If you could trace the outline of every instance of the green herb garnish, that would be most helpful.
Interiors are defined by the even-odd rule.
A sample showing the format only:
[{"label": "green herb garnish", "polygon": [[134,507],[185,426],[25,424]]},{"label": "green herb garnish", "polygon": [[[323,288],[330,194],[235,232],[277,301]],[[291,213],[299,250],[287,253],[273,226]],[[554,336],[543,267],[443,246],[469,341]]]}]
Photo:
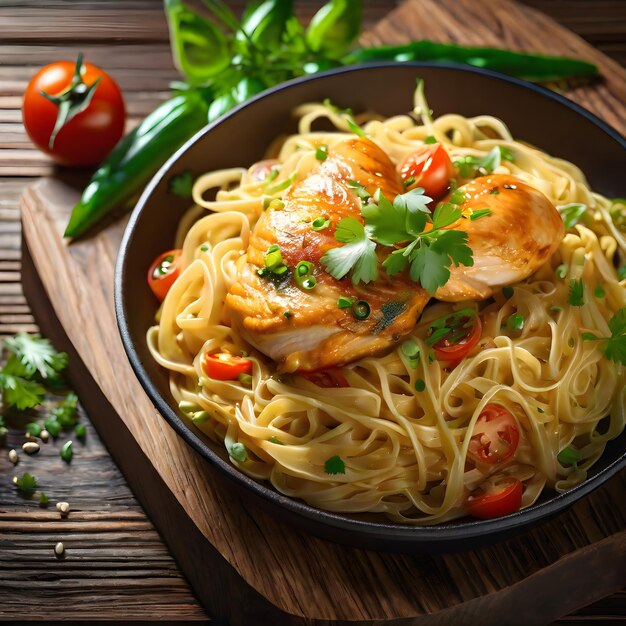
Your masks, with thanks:
[{"label": "green herb garnish", "polygon": [[417,392],[423,392],[425,389],[426,385],[424,380],[422,379],[417,379],[415,382],[414,387]]},{"label": "green herb garnish", "polygon": [[432,135],[430,135],[425,138],[424,143],[425,144],[429,145],[436,144],[437,142],[436,138]]},{"label": "green herb garnish", "polygon": [[510,299],[514,294],[514,288],[509,286],[506,286],[502,288],[502,292],[505,298]]},{"label": "green herb garnish", "polygon": [[598,285],[594,290],[594,297],[598,298],[599,299],[603,298],[606,296],[606,292],[604,288],[600,285]]},{"label": "green herb garnish", "polygon": [[60,372],[67,367],[68,358],[66,353],[56,351],[48,339],[44,339],[37,335],[32,335],[25,333],[19,333],[5,341],[5,346],[23,366],[23,376],[29,378],[37,375],[42,379],[58,379]]},{"label": "green herb garnish", "polygon": [[269,442],[279,445],[285,445],[278,437],[274,436],[273,436],[268,439]]},{"label": "green herb garnish", "polygon": [[228,451],[230,457],[237,461],[242,463],[248,461],[248,454],[245,445],[239,442],[235,442],[229,446]]},{"label": "green herb garnish", "polygon": [[462,157],[454,161],[454,166],[459,170],[459,174],[464,178],[475,178],[478,174],[483,175],[491,173],[500,165],[502,161],[514,162],[514,156],[508,148],[501,146],[496,146],[488,153],[481,157],[470,156],[470,155]]},{"label": "green herb garnish", "polygon": [[30,435],[34,437],[38,437],[41,433],[42,428],[41,425],[35,422],[31,422],[33,423],[28,423],[26,426],[26,432]]},{"label": "green herb garnish", "polygon": [[582,279],[571,279],[569,285],[568,302],[571,306],[575,306],[580,307],[584,305],[584,287]]},{"label": "green herb garnish", "polygon": [[588,208],[585,204],[579,203],[571,203],[557,208],[563,220],[566,229],[571,229],[587,214]]},{"label": "green herb garnish", "polygon": [[607,341],[606,345],[604,349],[604,353],[607,358],[621,364],[626,365],[626,308],[620,308],[608,322],[609,328],[611,332],[611,337],[598,337],[589,332],[582,333],[581,337],[585,341]]},{"label": "green herb garnish", "polygon": [[332,475],[341,474],[345,474],[345,462],[338,456],[336,455],[326,460],[324,466],[326,473]]},{"label": "green herb garnish", "polygon": [[37,487],[37,483],[36,478],[32,475],[26,472],[20,477],[14,480],[14,482],[19,491],[26,495],[32,495],[35,491]]},{"label": "green herb garnish", "polygon": [[326,160],[328,155],[328,146],[324,144],[317,147],[315,152],[315,156],[318,161],[322,162]]},{"label": "green herb garnish", "polygon": [[354,298],[344,297],[342,296],[338,298],[338,302],[337,305],[339,309],[344,309],[349,308],[351,307],[353,302],[354,302]]},{"label": "green herb garnish", "polygon": [[524,316],[519,313],[515,313],[508,318],[507,323],[507,328],[510,330],[522,330],[524,326],[525,320]]},{"label": "green herb garnish", "polygon": [[80,439],[84,439],[86,436],[86,428],[84,424],[77,424],[75,427],[75,432],[76,436]]},{"label": "green herb garnish", "polygon": [[369,303],[363,300],[358,300],[351,305],[351,311],[354,318],[360,321],[367,319],[369,317],[371,309]]},{"label": "green herb garnish", "polygon": [[192,197],[193,179],[191,171],[185,171],[185,172],[170,179],[169,188],[170,192],[180,197],[187,198]]},{"label": "green herb garnish", "polygon": [[557,454],[557,460],[563,465],[569,465],[576,466],[581,459],[581,455],[579,451],[572,447],[568,446],[562,450]]},{"label": "green herb garnish", "polygon": [[329,227],[331,223],[329,218],[319,217],[314,219],[310,227],[315,231],[320,231],[325,229]]},{"label": "green herb garnish", "polygon": [[49,498],[48,497],[44,492],[40,492],[39,497],[39,505],[43,507],[47,506],[49,502]]}]

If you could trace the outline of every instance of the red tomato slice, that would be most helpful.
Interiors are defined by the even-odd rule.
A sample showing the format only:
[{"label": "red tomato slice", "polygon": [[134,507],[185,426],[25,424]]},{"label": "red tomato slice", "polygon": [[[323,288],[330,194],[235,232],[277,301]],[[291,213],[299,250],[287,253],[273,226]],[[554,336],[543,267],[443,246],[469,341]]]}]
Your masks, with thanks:
[{"label": "red tomato slice", "polygon": [[491,464],[501,463],[511,458],[515,453],[519,443],[520,435],[517,423],[511,412],[502,405],[495,403],[490,403],[485,406],[476,423],[469,445],[468,452],[469,456],[477,462]]},{"label": "red tomato slice", "polygon": [[217,353],[215,354],[205,354],[202,364],[203,369],[209,378],[225,381],[230,380],[235,380],[242,374],[252,374],[253,362],[249,359],[225,353]]},{"label": "red tomato slice", "polygon": [[302,373],[300,374],[314,384],[320,387],[327,388],[344,388],[350,386],[348,382],[338,369],[327,369],[312,372]]},{"label": "red tomato slice", "polygon": [[501,477],[495,481],[490,480],[469,495],[466,502],[467,511],[472,516],[481,519],[490,519],[504,516],[519,510],[521,506],[523,487],[522,482],[515,477]]},{"label": "red tomato slice", "polygon": [[437,360],[445,362],[452,366],[456,366],[472,349],[478,342],[482,333],[482,324],[479,317],[474,318],[475,323],[467,331],[467,335],[455,343],[451,344],[445,338],[435,344],[433,347]]},{"label": "red tomato slice", "polygon": [[180,259],[182,251],[179,249],[173,249],[160,255],[154,260],[149,269],[147,277],[149,285],[155,296],[161,301],[163,301],[169,290],[180,274]]},{"label": "red tomato slice", "polygon": [[455,171],[451,160],[445,148],[441,144],[423,145],[415,152],[408,156],[399,168],[403,180],[416,179],[406,188],[410,189],[420,187],[424,188],[425,194],[435,200],[445,195],[450,185],[450,180],[454,175]]}]

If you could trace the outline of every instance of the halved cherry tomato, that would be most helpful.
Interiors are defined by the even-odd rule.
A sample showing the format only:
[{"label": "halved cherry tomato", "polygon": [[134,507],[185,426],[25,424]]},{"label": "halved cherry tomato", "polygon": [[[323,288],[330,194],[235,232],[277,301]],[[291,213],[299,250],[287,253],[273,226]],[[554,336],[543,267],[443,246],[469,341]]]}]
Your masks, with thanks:
[{"label": "halved cherry tomato", "polygon": [[504,462],[514,455],[519,443],[520,435],[517,423],[511,412],[502,405],[495,403],[489,403],[484,408],[477,420],[468,448],[468,453],[471,458],[480,463],[494,464]]},{"label": "halved cherry tomato", "polygon": [[441,144],[423,145],[415,152],[408,156],[398,169],[404,181],[414,178],[414,182],[407,186],[408,190],[419,186],[425,190],[425,194],[435,200],[444,196],[450,186],[450,181],[455,171],[451,160],[445,148]]},{"label": "halved cherry tomato", "polygon": [[300,374],[314,384],[320,387],[327,388],[344,388],[350,386],[348,382],[338,369],[326,369],[312,372],[302,373]]},{"label": "halved cherry tomato", "polygon": [[169,290],[179,275],[181,269],[179,263],[182,251],[179,249],[175,249],[166,252],[158,256],[151,265],[148,271],[148,283],[155,296],[161,301],[163,301]]},{"label": "halved cherry tomato", "polygon": [[481,519],[490,519],[504,516],[519,510],[521,505],[523,490],[523,484],[518,478],[506,476],[495,480],[491,479],[469,495],[466,502],[467,511],[472,516]]},{"label": "halved cherry tomato", "polygon": [[[474,323],[470,328],[461,330],[467,330],[467,334],[454,343],[450,343],[449,339],[445,338],[433,345],[433,347],[437,360],[448,363],[451,367],[457,365],[471,350],[478,342],[482,333],[482,324],[480,318],[477,316],[473,318]],[[458,323],[461,327],[470,320],[465,318]]]},{"label": "halved cherry tomato", "polygon": [[[123,134],[126,116],[124,103],[119,86],[108,74],[98,67],[79,59],[78,68],[83,84],[70,91],[77,64],[69,61],[54,62],[42,68],[30,81],[25,92],[23,104],[23,120],[27,133],[35,145],[61,163],[69,165],[87,166],[99,164],[111,151]],[[51,137],[60,112],[60,104],[50,101],[56,97],[66,100],[64,107],[69,104],[80,111],[66,121],[51,142]],[[43,92],[50,98],[44,97]]]},{"label": "halved cherry tomato", "polygon": [[226,353],[218,353],[214,354],[205,354],[202,364],[203,369],[209,378],[222,381],[235,380],[242,374],[251,374],[253,366],[252,360]]},{"label": "halved cherry tomato", "polygon": [[277,159],[268,159],[267,160],[263,160],[256,163],[251,166],[248,172],[249,180],[252,182],[262,182],[266,180],[270,174],[272,170],[276,168],[280,163]]}]

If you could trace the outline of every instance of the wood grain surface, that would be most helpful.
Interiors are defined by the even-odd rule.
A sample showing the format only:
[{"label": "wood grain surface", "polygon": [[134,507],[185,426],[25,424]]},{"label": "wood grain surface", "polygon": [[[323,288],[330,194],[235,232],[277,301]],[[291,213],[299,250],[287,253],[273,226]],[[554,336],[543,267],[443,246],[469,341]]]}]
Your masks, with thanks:
[{"label": "wood grain surface", "polygon": [[[71,500],[75,512],[65,521],[17,498],[12,487],[0,487],[0,556],[0,587],[0,618],[17,619],[116,617],[130,619],[206,619],[158,537],[91,427],[84,447],[80,447],[70,472],[62,465],[52,444],[36,459],[30,459],[18,469],[33,468],[52,496]],[[0,2],[0,175],[5,176],[0,183],[0,334],[36,330],[20,287],[18,195],[34,176],[53,171],[47,159],[31,149],[20,123],[20,93],[37,67],[53,58],[74,56],[80,48],[92,60],[107,67],[126,91],[132,125],[166,95],[168,81],[174,77],[159,1],[98,2],[70,1],[28,2]],[[625,15],[623,2],[563,2],[547,1],[530,3],[553,14],[620,59],[624,58]],[[588,499],[583,515],[596,517],[595,526],[571,525],[569,540],[548,549],[541,533],[529,539],[530,554],[549,559],[573,550],[582,535],[594,540],[623,529],[623,521],[607,521],[593,512],[610,508],[610,497],[622,502],[623,480],[615,478],[610,485]],[[566,619],[587,622],[623,615],[626,604],[623,594],[617,594]],[[71,549],[80,551],[80,559],[57,562],[51,556],[51,544],[61,534]],[[366,18],[370,24],[396,3],[390,2],[366,2]],[[515,47],[525,43],[501,39],[502,26],[495,29],[494,41]],[[412,13],[411,21],[420,23],[430,37],[423,10]],[[308,15],[320,2],[300,2],[299,8]],[[442,24],[438,31],[442,38],[460,36]],[[0,475],[10,475],[12,468],[1,457]],[[579,606],[594,599],[581,595],[577,598]],[[436,563],[435,570],[445,572],[448,563]],[[602,99],[597,95],[588,105],[590,109]],[[384,39],[388,33],[383,28],[375,36]],[[459,597],[469,598],[468,589],[460,590]],[[466,568],[462,560],[456,560],[456,567]],[[546,36],[545,49],[550,52],[550,40]],[[579,45],[579,39],[572,38],[571,46]],[[437,18],[445,22],[445,15],[440,12]],[[471,566],[480,568],[480,559]]]}]

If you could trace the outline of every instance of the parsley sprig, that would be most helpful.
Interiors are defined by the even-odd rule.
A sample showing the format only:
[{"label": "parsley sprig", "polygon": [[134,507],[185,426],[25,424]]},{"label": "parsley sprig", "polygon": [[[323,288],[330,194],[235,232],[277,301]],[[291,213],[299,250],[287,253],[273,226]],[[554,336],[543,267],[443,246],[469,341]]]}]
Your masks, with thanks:
[{"label": "parsley sprig", "polygon": [[496,146],[484,156],[480,157],[471,156],[471,155],[461,157],[454,161],[454,165],[458,170],[461,177],[466,178],[473,178],[479,175],[485,175],[491,173],[500,165],[502,161],[514,162],[514,155],[508,148],[501,146]]},{"label": "parsley sprig", "polygon": [[346,245],[327,251],[320,261],[335,279],[341,279],[352,270],[352,282],[356,285],[362,281],[367,283],[378,278],[378,261],[375,244],[397,248],[382,262],[387,274],[393,276],[408,268],[411,279],[421,284],[430,294],[449,281],[451,264],[473,266],[472,249],[467,245],[468,233],[447,228],[463,217],[459,205],[462,201],[462,194],[453,194],[451,201],[439,203],[431,215],[428,205],[433,200],[424,194],[424,190],[419,188],[397,195],[392,203],[379,189],[371,198],[364,188],[351,180],[350,185],[363,200],[370,201],[362,209],[365,226],[353,217],[342,218],[338,223],[335,235],[336,240]]},{"label": "parsley sprig", "polygon": [[621,364],[626,365],[626,308],[620,308],[608,322],[609,329],[611,332],[611,337],[598,337],[594,334],[590,332],[585,332],[581,334],[584,341],[607,341],[604,349],[604,353],[607,358]]}]

